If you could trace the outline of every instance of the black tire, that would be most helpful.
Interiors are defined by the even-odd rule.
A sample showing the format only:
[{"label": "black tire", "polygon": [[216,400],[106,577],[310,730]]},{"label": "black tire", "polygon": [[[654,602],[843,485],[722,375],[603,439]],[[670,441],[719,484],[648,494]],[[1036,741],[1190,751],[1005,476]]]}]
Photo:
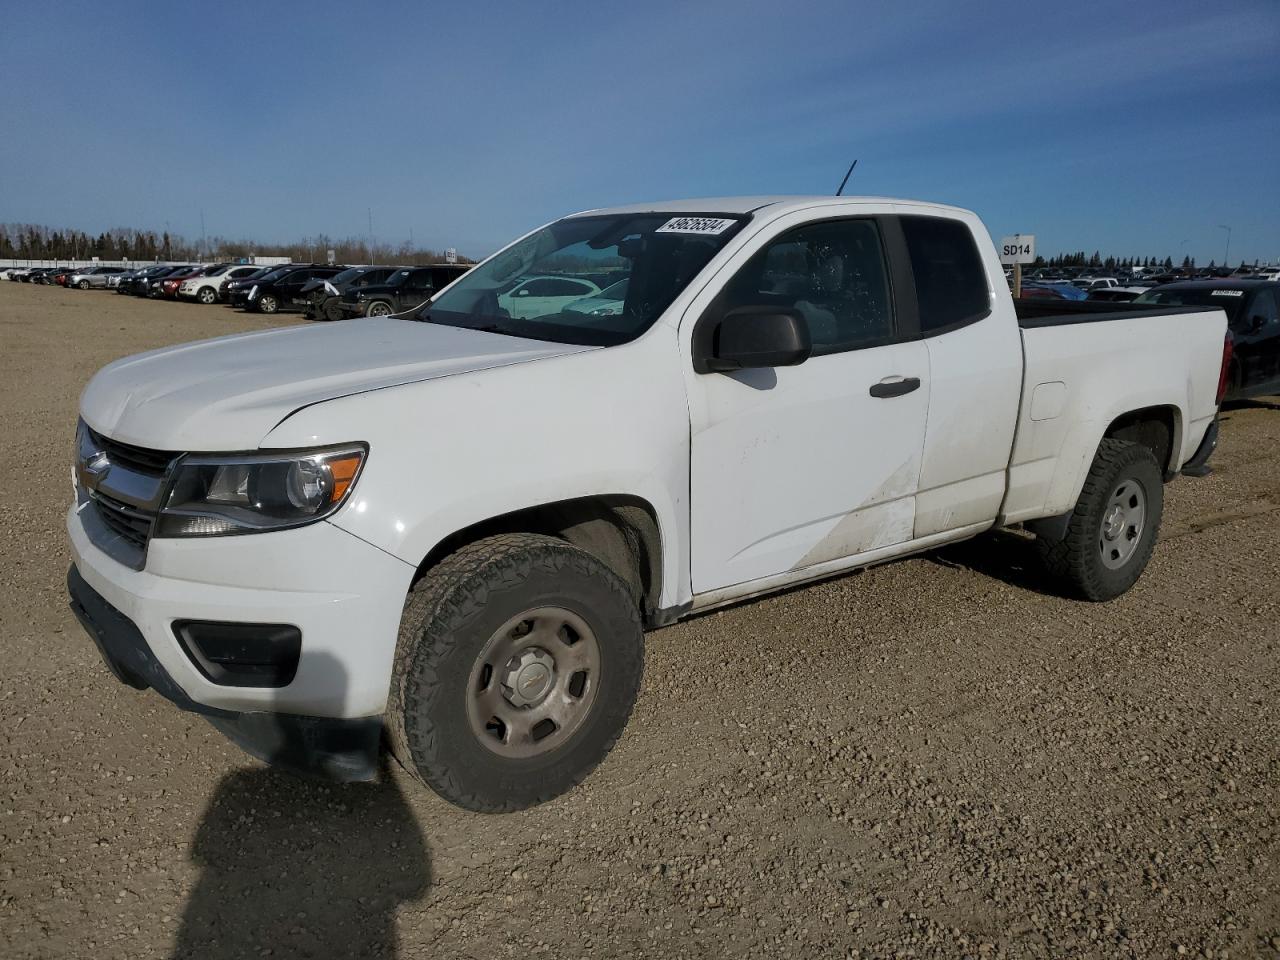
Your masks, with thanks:
[{"label": "black tire", "polygon": [[[465,809],[480,812],[510,812],[548,801],[580,783],[605,757],[624,729],[637,695],[643,671],[643,636],[636,601],[623,580],[591,554],[558,539],[532,534],[507,534],[487,538],[460,549],[431,570],[410,592],[403,612],[386,720],[392,751],[407,770],[445,799]],[[475,678],[485,650],[513,619],[519,620],[525,612],[552,606],[570,611],[589,627],[600,655],[590,701],[564,740],[535,756],[502,756],[484,742],[470,720]]]},{"label": "black tire", "polygon": [[269,294],[260,297],[257,301],[256,305],[258,310],[265,314],[275,314],[279,308],[278,302],[275,296]]},{"label": "black tire", "polygon": [[[1048,571],[1078,596],[1094,602],[1108,601],[1128,591],[1144,572],[1154,549],[1163,511],[1163,480],[1161,467],[1148,447],[1126,441],[1105,438],[1101,443],[1062,539],[1037,536],[1037,547]],[[1142,526],[1125,525],[1111,541],[1104,525],[1118,495],[1142,502]],[[1130,543],[1128,557],[1120,557],[1122,537]]]},{"label": "black tire", "polygon": [[393,310],[392,305],[384,301],[375,300],[370,302],[366,308],[365,316],[370,317],[388,316],[392,314]]},{"label": "black tire", "polygon": [[336,297],[328,300],[324,303],[321,319],[333,322],[341,321],[345,318],[345,314],[342,310]]},{"label": "black tire", "polygon": [[87,290],[91,287],[89,281],[83,279],[77,283],[78,289],[83,290]]},{"label": "black tire", "polygon": [[212,287],[208,286],[204,286],[197,291],[196,298],[200,304],[211,305],[217,301],[217,291]]}]

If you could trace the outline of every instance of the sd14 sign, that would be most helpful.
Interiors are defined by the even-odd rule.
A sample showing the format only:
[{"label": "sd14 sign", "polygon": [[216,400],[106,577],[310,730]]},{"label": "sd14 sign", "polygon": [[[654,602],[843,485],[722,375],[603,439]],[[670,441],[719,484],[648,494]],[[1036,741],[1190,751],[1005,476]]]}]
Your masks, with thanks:
[{"label": "sd14 sign", "polygon": [[1000,259],[1003,264],[1029,264],[1035,262],[1035,235],[1028,235],[1019,234],[1003,238],[1000,247]]}]

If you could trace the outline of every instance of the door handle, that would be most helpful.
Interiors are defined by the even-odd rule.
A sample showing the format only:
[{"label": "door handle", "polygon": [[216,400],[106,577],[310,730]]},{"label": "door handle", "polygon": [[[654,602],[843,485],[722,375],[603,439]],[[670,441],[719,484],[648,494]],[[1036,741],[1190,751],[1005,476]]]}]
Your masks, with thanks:
[{"label": "door handle", "polygon": [[869,389],[870,396],[878,398],[891,398],[901,396],[912,392],[920,387],[922,381],[917,377],[909,377],[888,378],[872,385]]}]

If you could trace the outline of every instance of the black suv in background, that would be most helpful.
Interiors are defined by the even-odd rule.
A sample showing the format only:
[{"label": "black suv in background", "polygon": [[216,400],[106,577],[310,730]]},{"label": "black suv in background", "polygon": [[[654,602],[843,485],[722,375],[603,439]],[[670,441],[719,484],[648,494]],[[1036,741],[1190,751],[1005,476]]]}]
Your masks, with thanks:
[{"label": "black suv in background", "polygon": [[237,291],[246,291],[256,282],[269,274],[286,267],[292,267],[292,263],[272,266],[261,266],[249,273],[239,278],[228,280],[218,291],[218,300],[229,306],[239,305],[233,300]]},{"label": "black suv in background", "polygon": [[301,298],[306,301],[304,312],[308,320],[321,320],[334,321],[344,319],[339,303],[341,295],[347,291],[385,282],[399,268],[392,266],[367,265],[349,268],[328,279],[316,278],[309,281],[302,287]]},{"label": "black suv in background", "polygon": [[1176,282],[1148,290],[1133,301],[1134,305],[1152,304],[1220,307],[1227,313],[1229,334],[1232,344],[1232,357],[1225,400],[1280,393],[1280,281],[1234,279],[1210,279]]},{"label": "black suv in background", "polygon": [[136,296],[145,297],[150,296],[152,286],[170,277],[187,274],[199,269],[199,265],[182,264],[180,265],[165,265],[154,271],[148,270],[134,278],[130,286],[129,292]]},{"label": "black suv in background", "polygon": [[400,268],[393,273],[385,283],[350,289],[341,295],[339,307],[345,317],[370,316],[385,316],[414,308],[422,304],[439,290],[466,272],[470,265],[454,264],[436,264],[428,266]]},{"label": "black suv in background", "polygon": [[[246,310],[272,314],[282,311],[300,311],[306,303],[301,298],[302,287],[311,279],[330,279],[347,268],[343,266],[331,266],[316,264],[292,264],[280,268],[236,291],[234,304]],[[243,300],[239,299],[243,293]]]}]

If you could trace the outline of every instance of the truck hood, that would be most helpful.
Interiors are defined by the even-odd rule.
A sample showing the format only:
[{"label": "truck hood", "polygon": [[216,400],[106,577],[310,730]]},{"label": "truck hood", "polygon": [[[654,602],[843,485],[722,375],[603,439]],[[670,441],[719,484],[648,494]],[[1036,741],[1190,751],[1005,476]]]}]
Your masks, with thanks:
[{"label": "truck hood", "polygon": [[240,451],[254,449],[275,426],[301,407],[363,392],[598,348],[531,340],[428,323],[379,318],[316,326],[283,328],[190,343],[128,357],[104,367],[88,384],[81,398],[81,415],[92,428],[115,440],[152,449],[176,451]]}]

